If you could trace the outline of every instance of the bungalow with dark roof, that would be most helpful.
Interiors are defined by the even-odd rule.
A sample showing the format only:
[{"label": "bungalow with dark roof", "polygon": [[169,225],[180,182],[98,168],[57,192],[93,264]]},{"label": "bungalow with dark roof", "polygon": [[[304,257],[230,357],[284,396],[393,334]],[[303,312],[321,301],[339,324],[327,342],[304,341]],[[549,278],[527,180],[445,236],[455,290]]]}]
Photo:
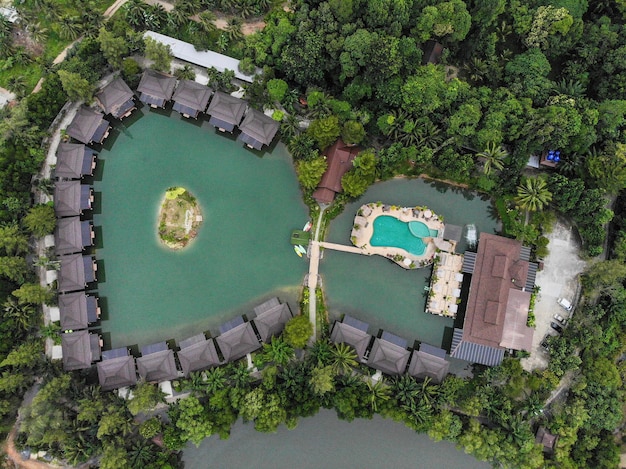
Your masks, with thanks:
[{"label": "bungalow with dark roof", "polygon": [[259,349],[261,345],[254,331],[250,322],[245,322],[221,334],[215,339],[219,350],[225,362],[234,361],[245,356],[247,354]]},{"label": "bungalow with dark roof", "polygon": [[110,125],[108,121],[104,119],[104,115],[100,112],[85,106],[81,106],[78,110],[74,118],[66,130],[67,135],[82,143],[87,144],[96,143],[101,144],[109,134]]},{"label": "bungalow with dark roof", "polygon": [[260,337],[263,342],[269,342],[271,338],[279,335],[283,330],[286,324],[293,316],[287,303],[283,303],[273,307],[256,316],[253,321],[255,327]]},{"label": "bungalow with dark roof", "polygon": [[205,337],[204,334],[199,334],[188,339],[181,341],[179,345],[181,350],[176,353],[185,376],[194,371],[199,371],[221,364],[214,341]]},{"label": "bungalow with dark roof", "polygon": [[558,436],[551,433],[544,427],[539,427],[536,434],[536,443],[541,444],[543,451],[550,454],[554,452],[558,440]]},{"label": "bungalow with dark roof", "polygon": [[92,246],[95,235],[91,221],[81,221],[79,217],[70,217],[57,220],[55,231],[55,253],[58,255],[64,255],[82,252],[85,247]]},{"label": "bungalow with dark roof", "polygon": [[313,198],[320,203],[329,204],[334,200],[335,194],[342,192],[341,180],[344,174],[353,168],[353,161],[360,150],[358,147],[345,145],[342,140],[338,139],[324,154],[327,162],[327,168],[321,179],[317,189],[313,192]]},{"label": "bungalow with dark roof", "polygon": [[164,108],[167,101],[169,101],[172,97],[176,83],[176,78],[170,75],[153,70],[148,69],[144,71],[137,90],[140,94],[140,101],[151,106],[153,108],[159,107]]},{"label": "bungalow with dark roof", "polygon": [[56,183],[54,194],[54,209],[57,217],[72,217],[82,215],[84,211],[91,210],[91,206],[93,201],[93,193],[91,187],[87,185],[83,185],[78,181],[62,181]]},{"label": "bungalow with dark roof", "polygon": [[331,332],[330,339],[333,343],[344,343],[354,348],[357,354],[359,361],[363,362],[367,362],[367,349],[373,336],[367,333],[367,323],[362,323],[366,327],[356,327],[346,320],[347,316],[345,316],[342,322],[335,321]]},{"label": "bungalow with dark roof", "polygon": [[64,179],[80,179],[85,176],[92,176],[96,165],[96,156],[95,152],[84,144],[61,143],[58,148],[56,165],[54,171],[55,178]]},{"label": "bungalow with dark roof", "polygon": [[237,138],[249,147],[260,151],[264,145],[270,146],[281,124],[270,117],[259,111],[250,108],[247,112],[245,118],[239,126],[241,133]]},{"label": "bungalow with dark roof", "polygon": [[98,376],[100,385],[102,390],[106,391],[136,384],[137,380],[136,368],[134,358],[128,354],[128,350],[126,350],[126,355],[108,359],[104,358],[101,362],[97,363]]},{"label": "bungalow with dark roof", "polygon": [[58,302],[61,330],[75,330],[86,329],[89,323],[94,323],[100,318],[100,309],[98,305],[98,301],[96,297],[85,294],[85,292],[77,292],[59,295]]},{"label": "bungalow with dark roof", "polygon": [[451,357],[489,366],[495,366],[501,363],[507,349],[530,351],[534,330],[527,323],[531,293],[534,287],[537,264],[529,262],[530,249],[523,247],[520,241],[486,233],[480,233],[477,253],[466,253],[463,266],[463,273],[472,274],[465,317],[462,329],[455,328],[451,348]]},{"label": "bungalow with dark roof", "polygon": [[59,256],[60,268],[58,274],[58,291],[62,293],[83,290],[86,288],[87,284],[96,281],[96,276],[95,274],[97,269],[96,265],[95,258],[91,256],[85,256],[78,254],[63,256]]},{"label": "bungalow with dark roof", "polygon": [[411,353],[407,350],[406,345],[402,346],[400,344],[387,340],[384,336],[380,338],[375,338],[369,354],[368,365],[369,366],[390,375],[397,375],[402,374],[406,371],[406,367]]},{"label": "bungalow with dark roof", "polygon": [[209,124],[217,128],[223,132],[225,131],[232,132],[236,126],[240,123],[247,106],[247,102],[220,91],[216,91],[209,105],[207,112],[210,116]]},{"label": "bungalow with dark roof", "polygon": [[163,342],[142,348],[142,357],[136,359],[139,374],[146,382],[156,382],[167,381],[178,377],[178,372],[174,357],[174,352],[168,348],[166,342]]},{"label": "bungalow with dark roof", "polygon": [[180,80],[173,96],[174,104],[173,109],[187,118],[192,117],[197,118],[200,112],[205,112],[210,98],[213,93],[212,89],[206,86],[191,80]]},{"label": "bungalow with dark roof", "polygon": [[408,371],[411,376],[420,379],[430,378],[432,382],[438,384],[442,382],[447,375],[449,370],[450,364],[445,358],[445,351],[441,349],[442,354],[436,354],[431,352],[426,347],[422,346],[420,350],[412,352]]},{"label": "bungalow with dark roof", "polygon": [[128,117],[136,107],[134,101],[134,94],[122,78],[117,77],[96,94],[96,101],[105,114],[109,114],[118,119]]},{"label": "bungalow with dark roof", "polygon": [[89,368],[92,362],[100,359],[100,339],[98,335],[92,334],[85,330],[82,330],[74,332],[61,334],[61,342],[63,357],[63,367],[67,371]]}]

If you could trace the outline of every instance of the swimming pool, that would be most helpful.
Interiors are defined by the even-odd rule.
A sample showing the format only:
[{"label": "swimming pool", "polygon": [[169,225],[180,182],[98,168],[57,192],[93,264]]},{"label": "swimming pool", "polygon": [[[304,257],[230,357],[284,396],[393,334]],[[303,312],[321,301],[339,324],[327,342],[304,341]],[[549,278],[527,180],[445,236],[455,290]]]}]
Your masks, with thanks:
[{"label": "swimming pool", "polygon": [[[409,224],[390,216],[378,216],[373,223],[373,233],[369,243],[373,246],[401,248],[414,255],[420,256],[424,253],[426,246],[422,239],[424,237],[432,236],[427,226],[420,222],[410,222],[418,225],[411,226],[417,232],[424,234],[418,236],[414,235],[409,227]],[[417,226],[421,224],[423,228]]]}]

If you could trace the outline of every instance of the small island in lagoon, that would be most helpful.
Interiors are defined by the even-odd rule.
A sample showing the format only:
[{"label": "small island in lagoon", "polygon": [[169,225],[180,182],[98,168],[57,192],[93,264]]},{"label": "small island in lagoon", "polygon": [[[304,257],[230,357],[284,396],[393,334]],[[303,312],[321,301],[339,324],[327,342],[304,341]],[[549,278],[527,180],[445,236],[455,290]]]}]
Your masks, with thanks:
[{"label": "small island in lagoon", "polygon": [[170,187],[166,192],[162,203],[161,204],[158,217],[159,221],[158,230],[159,240],[169,248],[175,250],[180,250],[187,246],[191,240],[197,236],[198,230],[203,220],[202,214],[198,203],[195,197],[183,187]]}]

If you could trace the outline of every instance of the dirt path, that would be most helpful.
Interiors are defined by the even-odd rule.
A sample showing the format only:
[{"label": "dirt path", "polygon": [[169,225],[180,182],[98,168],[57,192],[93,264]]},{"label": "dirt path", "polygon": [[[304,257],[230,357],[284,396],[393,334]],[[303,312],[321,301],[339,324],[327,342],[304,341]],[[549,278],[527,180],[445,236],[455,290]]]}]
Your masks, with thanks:
[{"label": "dirt path", "polygon": [[17,432],[17,425],[15,425],[9,434],[3,448],[10,460],[14,463],[16,467],[28,469],[58,469],[59,466],[49,464],[38,461],[28,459],[24,461],[16,448],[14,442],[15,436]]},{"label": "dirt path", "polygon": [[[241,29],[244,36],[250,35],[262,30],[266,24],[264,21],[258,20],[259,21],[247,22],[243,23]],[[228,25],[228,21],[224,18],[220,18],[213,21],[218,29],[222,30],[226,30]]]}]

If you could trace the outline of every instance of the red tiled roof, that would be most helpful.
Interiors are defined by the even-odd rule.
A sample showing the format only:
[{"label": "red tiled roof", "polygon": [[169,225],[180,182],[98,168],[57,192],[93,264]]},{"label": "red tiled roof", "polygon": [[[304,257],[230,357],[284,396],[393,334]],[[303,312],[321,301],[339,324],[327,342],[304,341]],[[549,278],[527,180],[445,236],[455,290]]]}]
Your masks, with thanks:
[{"label": "red tiled roof", "polygon": [[521,242],[514,240],[481,232],[474,272],[472,279],[463,329],[463,340],[491,347],[500,348],[529,349],[534,331],[526,326],[530,296],[530,292],[521,290],[525,285],[529,265],[528,261],[520,260]]},{"label": "red tiled roof", "polygon": [[312,195],[319,203],[328,203],[332,202],[336,193],[342,192],[341,180],[344,174],[353,167],[352,163],[356,156],[360,152],[360,148],[353,146],[348,146],[339,138],[325,153],[327,164],[327,169],[322,178],[317,189]]}]

